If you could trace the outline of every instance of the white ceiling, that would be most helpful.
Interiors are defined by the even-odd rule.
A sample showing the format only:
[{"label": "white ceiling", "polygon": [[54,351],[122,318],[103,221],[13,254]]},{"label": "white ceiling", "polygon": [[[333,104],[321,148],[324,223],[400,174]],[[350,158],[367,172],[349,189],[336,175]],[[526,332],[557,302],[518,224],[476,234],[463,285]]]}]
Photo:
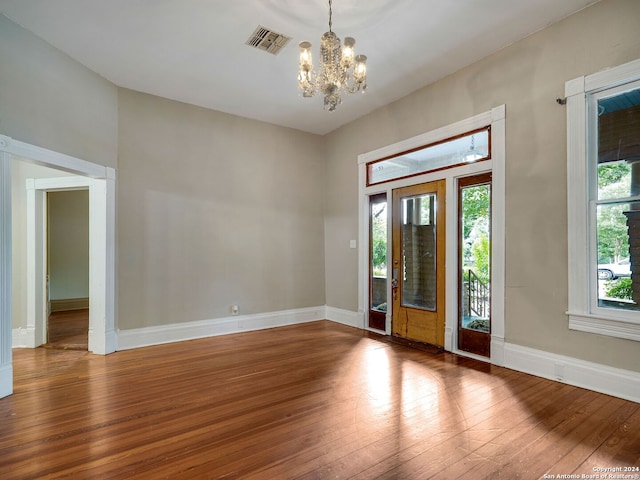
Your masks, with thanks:
[{"label": "white ceiling", "polygon": [[[314,44],[313,53],[317,61],[319,38],[328,28],[328,1],[322,0],[0,0],[0,12],[107,79],[120,86],[188,103],[318,134],[324,134],[480,59],[596,1],[586,0],[333,0],[333,31],[341,38],[352,36],[356,38],[356,52],[368,55],[368,88],[366,94],[344,95],[342,104],[333,112],[324,111],[322,97],[302,98],[297,90],[298,41],[309,40]],[[245,43],[258,24],[293,38],[277,56],[249,47]]]}]

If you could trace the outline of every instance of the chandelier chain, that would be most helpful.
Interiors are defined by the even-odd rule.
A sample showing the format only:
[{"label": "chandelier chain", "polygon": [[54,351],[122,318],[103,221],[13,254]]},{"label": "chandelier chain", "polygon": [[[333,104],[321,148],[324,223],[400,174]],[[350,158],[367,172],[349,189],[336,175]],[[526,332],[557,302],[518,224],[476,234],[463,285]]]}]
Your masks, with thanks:
[{"label": "chandelier chain", "polygon": [[329,32],[332,32],[332,0],[329,0]]}]

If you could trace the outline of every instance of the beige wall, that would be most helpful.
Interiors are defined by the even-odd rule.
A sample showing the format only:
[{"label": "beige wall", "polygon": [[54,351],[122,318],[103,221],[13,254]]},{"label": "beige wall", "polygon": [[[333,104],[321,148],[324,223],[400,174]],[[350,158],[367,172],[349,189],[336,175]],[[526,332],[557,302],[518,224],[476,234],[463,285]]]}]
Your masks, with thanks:
[{"label": "beige wall", "polygon": [[555,98],[564,96],[565,81],[633,60],[640,56],[640,3],[636,0],[605,0],[519,42],[477,63],[342,128],[327,136],[325,228],[326,248],[326,288],[328,305],[349,310],[357,310],[357,259],[344,240],[356,237],[358,221],[357,198],[357,155],[466,118],[506,103],[506,341],[513,343],[640,372],[638,343],[569,330],[567,315],[566,148],[566,110],[555,103]]},{"label": "beige wall", "polygon": [[238,303],[242,315],[324,305],[324,267],[323,176],[324,143],[321,137],[122,89],[119,93],[120,141],[118,181],[118,327],[122,329],[216,318],[229,316],[231,304]]},{"label": "beige wall", "polygon": [[114,85],[1,15],[0,17],[0,133],[25,142],[106,166],[117,167],[117,90]]},{"label": "beige wall", "polygon": [[[101,164],[113,167],[117,166],[117,88],[112,84],[0,14],[0,133],[18,140]],[[43,178],[67,175],[63,173],[14,160],[12,179],[12,279],[12,306],[14,327],[26,326],[26,197],[25,178]]]},{"label": "beige wall", "polygon": [[68,176],[72,174],[32,164],[16,158],[12,162],[12,298],[12,324],[14,328],[26,327],[27,323],[26,317],[27,301],[27,267],[26,234],[27,227],[26,218],[27,214],[26,201],[27,197],[26,180],[30,178],[35,179],[52,178]]},{"label": "beige wall", "polygon": [[89,190],[73,190],[71,191],[49,192],[47,213],[48,217],[48,253],[49,275],[49,291],[51,300],[89,298]]}]

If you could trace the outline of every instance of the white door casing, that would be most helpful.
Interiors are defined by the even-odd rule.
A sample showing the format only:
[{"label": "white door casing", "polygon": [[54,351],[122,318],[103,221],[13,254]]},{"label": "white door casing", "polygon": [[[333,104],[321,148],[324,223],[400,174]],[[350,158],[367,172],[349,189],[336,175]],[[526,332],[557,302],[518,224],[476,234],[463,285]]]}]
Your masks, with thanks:
[{"label": "white door casing", "polygon": [[90,271],[89,278],[90,304],[89,351],[98,354],[113,353],[117,348],[117,336],[115,330],[115,195],[116,177],[114,169],[22,142],[0,134],[0,397],[12,394],[11,339],[12,335],[11,300],[11,160],[15,157],[44,166],[69,172],[82,177],[65,177],[53,179],[32,180],[28,184],[28,211],[27,268],[29,269],[27,319],[28,346],[38,346],[44,342],[46,306],[45,291],[46,286],[43,245],[44,241],[45,191],[88,188],[90,207]]},{"label": "white door casing", "polygon": [[12,280],[11,261],[12,250],[11,227],[11,163],[12,159],[10,154],[2,150],[4,140],[0,136],[0,398],[10,395],[13,391],[12,346],[12,324],[11,320],[12,308],[12,291],[11,284]]}]

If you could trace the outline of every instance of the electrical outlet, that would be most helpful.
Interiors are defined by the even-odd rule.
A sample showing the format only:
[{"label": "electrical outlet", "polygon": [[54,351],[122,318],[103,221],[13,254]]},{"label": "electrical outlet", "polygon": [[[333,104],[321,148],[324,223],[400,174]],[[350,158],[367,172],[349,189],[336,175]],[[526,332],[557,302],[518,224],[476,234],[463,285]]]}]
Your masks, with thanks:
[{"label": "electrical outlet", "polygon": [[231,306],[231,312],[234,316],[239,314],[239,306],[236,304],[235,304]]}]

